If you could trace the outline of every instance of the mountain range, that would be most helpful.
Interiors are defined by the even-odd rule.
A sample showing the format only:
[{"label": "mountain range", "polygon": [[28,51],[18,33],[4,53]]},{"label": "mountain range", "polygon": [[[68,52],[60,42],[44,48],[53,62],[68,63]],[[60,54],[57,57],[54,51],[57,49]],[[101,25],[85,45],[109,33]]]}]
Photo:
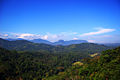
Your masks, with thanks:
[{"label": "mountain range", "polygon": [[9,41],[4,39],[0,38],[0,47],[2,47],[10,50],[25,51],[45,51],[55,53],[63,53],[74,52],[78,53],[76,52],[92,53],[96,52],[100,52],[104,50],[110,49],[112,48],[107,46],[101,45],[100,45],[92,43],[86,43],[74,44],[66,46],[59,45],[55,46],[57,45],[52,45],[41,43],[34,43],[30,41],[24,40]]},{"label": "mountain range", "polygon": [[[34,43],[38,43],[42,44],[40,43],[51,45],[59,45],[66,46],[74,44],[86,43],[90,43],[86,40],[68,40],[70,41],[59,40],[55,42],[51,42],[47,40],[41,39],[35,39],[31,40],[26,40]],[[115,47],[113,48],[120,46],[120,43],[97,43],[95,44],[104,45],[110,47]],[[10,38],[8,38],[4,40],[13,41],[20,40],[24,40],[26,39],[18,38],[14,39]]]},{"label": "mountain range", "polygon": [[53,45],[65,45],[63,46],[74,44],[87,43],[89,42],[85,40],[70,40],[68,41],[60,40],[58,41],[53,43]]},{"label": "mountain range", "polygon": [[[35,39],[31,40],[27,40],[34,43],[41,43],[53,45],[63,45],[64,46],[74,44],[87,43],[89,42],[85,40],[71,40],[67,41],[61,40],[55,42],[51,42],[46,40],[40,39]],[[5,40],[11,41],[22,40],[23,40],[25,39],[19,38],[15,39],[9,38]]]}]

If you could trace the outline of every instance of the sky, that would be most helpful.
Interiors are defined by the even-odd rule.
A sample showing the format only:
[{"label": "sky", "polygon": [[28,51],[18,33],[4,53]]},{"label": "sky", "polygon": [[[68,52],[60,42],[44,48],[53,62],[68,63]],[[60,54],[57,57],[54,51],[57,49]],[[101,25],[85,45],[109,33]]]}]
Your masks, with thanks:
[{"label": "sky", "polygon": [[99,43],[120,43],[120,0],[0,0],[0,37],[3,38],[14,38],[33,39],[37,39],[39,38],[51,41],[53,42],[59,40],[86,40],[90,42]]}]

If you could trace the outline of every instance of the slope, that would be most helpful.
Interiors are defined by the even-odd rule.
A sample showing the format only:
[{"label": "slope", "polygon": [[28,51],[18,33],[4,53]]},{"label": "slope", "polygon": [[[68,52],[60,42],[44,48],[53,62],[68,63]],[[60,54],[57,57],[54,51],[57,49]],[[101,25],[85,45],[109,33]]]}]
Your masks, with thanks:
[{"label": "slope", "polygon": [[58,73],[58,75],[53,76],[42,79],[45,80],[119,80],[120,78],[119,74],[120,76],[120,47],[118,47],[118,48],[110,50],[107,50],[103,52],[101,56],[98,56],[92,59],[89,58],[81,60],[79,63],[83,64],[81,65],[74,65],[65,71],[63,72]]}]

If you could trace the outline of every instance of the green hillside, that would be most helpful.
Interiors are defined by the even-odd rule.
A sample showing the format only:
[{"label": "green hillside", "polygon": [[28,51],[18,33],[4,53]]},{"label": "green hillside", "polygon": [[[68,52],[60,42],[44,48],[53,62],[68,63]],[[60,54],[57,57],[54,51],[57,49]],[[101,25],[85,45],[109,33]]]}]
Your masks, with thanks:
[{"label": "green hillside", "polygon": [[83,59],[82,62],[83,62],[82,65],[77,65],[79,64],[74,65],[66,70],[66,71],[58,73],[58,75],[53,75],[55,76],[45,78],[44,80],[120,80],[120,47],[118,47],[118,48],[110,50],[107,50],[103,52],[101,56],[98,56],[92,59],[86,58],[88,59]]},{"label": "green hillside", "polygon": [[[109,50],[107,50],[112,48],[108,47],[101,45],[90,43],[75,44],[67,46],[55,46],[44,44],[39,44],[30,42],[25,40],[9,41],[2,39],[0,39],[0,80],[119,80],[120,77],[118,76],[120,73],[120,47],[115,49]],[[103,51],[104,51],[102,54],[100,53]]]},{"label": "green hillside", "polygon": [[0,38],[0,47],[2,47],[10,50],[25,51],[47,51],[53,53],[65,53],[72,52],[79,53],[79,52],[83,53],[81,52],[89,54],[87,53],[91,53],[90,54],[97,52],[100,52],[111,48],[112,47],[103,46],[105,45],[100,45],[92,43],[87,43],[75,44],[67,46],[54,46],[46,44],[43,44],[33,43],[29,41],[25,40],[8,41]]},{"label": "green hillside", "polygon": [[29,41],[25,40],[20,40],[12,41],[8,41],[0,38],[0,47],[1,47],[11,50],[25,51],[40,51],[42,50],[49,51],[51,50],[55,47],[50,45],[45,44],[41,44],[33,43]]},{"label": "green hillside", "polygon": [[71,53],[73,52],[69,53],[65,54],[66,53],[60,54],[56,54],[52,53],[52,54],[49,52],[42,51],[36,52],[28,52],[24,51],[20,52],[14,51],[10,51],[3,48],[0,48],[0,80],[17,80],[21,79],[26,80],[31,80],[35,79],[40,80],[45,77],[52,76],[57,74],[62,71],[66,70],[68,67],[72,66],[72,63],[76,61],[78,61],[84,58],[85,58],[90,56],[83,53]]}]

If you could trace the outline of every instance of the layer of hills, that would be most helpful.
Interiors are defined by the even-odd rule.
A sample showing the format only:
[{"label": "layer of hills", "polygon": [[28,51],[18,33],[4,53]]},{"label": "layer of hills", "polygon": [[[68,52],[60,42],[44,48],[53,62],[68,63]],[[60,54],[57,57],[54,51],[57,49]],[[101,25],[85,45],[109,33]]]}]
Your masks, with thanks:
[{"label": "layer of hills", "polygon": [[[88,43],[90,43],[88,41],[84,40],[71,40],[67,41],[61,40],[55,42],[51,42],[47,40],[39,39],[35,39],[31,40],[26,40],[34,43],[40,43],[41,45],[41,43],[45,44],[54,45],[59,45],[66,46],[74,44]],[[113,48],[120,46],[120,43],[95,43],[97,44],[104,45],[110,47],[115,47]],[[13,38],[9,38],[4,40],[12,41],[21,40],[25,40],[21,38],[11,39]]]},{"label": "layer of hills", "polygon": [[[108,45],[106,46],[101,44],[89,43],[88,42],[84,43],[74,44],[63,46],[64,45],[54,45],[41,43],[37,43],[30,41],[21,39],[17,40],[7,40],[0,38],[0,80],[118,80],[120,79],[119,74],[120,76],[120,47],[114,49]],[[65,41],[57,41],[59,42],[63,42],[61,44]]]},{"label": "layer of hills", "polygon": [[[40,39],[35,39],[31,40],[27,40],[34,43],[41,43],[53,45],[65,45],[63,46],[74,44],[87,43],[89,43],[85,40],[71,40],[67,41],[61,40],[55,42],[51,42],[46,40]],[[25,40],[20,38],[14,39],[9,38],[5,40],[11,41],[22,40]]]},{"label": "layer of hills", "polygon": [[76,52],[80,53],[78,52],[91,53],[100,52],[104,50],[111,49],[111,47],[103,46],[105,45],[100,45],[92,43],[88,43],[74,44],[66,46],[59,46],[61,45],[55,46],[46,44],[40,43],[42,44],[38,43],[34,43],[30,41],[24,40],[19,40],[11,41],[5,40],[0,38],[0,47],[2,47],[10,50],[25,51],[45,51],[53,53],[61,53],[72,52],[70,51],[75,52]]},{"label": "layer of hills", "polygon": [[[47,52],[43,51],[35,52],[17,51],[11,50],[7,50],[4,48],[0,47],[0,80],[119,80],[120,78],[120,47],[119,47],[115,49],[103,51],[102,49],[100,50],[104,52],[102,52],[98,55],[95,55],[93,58],[89,53],[88,46],[89,48],[89,45],[93,52],[96,49],[101,49],[95,47],[99,47],[103,48],[103,46],[95,44],[86,43],[82,44],[82,47],[81,44],[73,45],[69,46],[69,52],[54,54],[56,53]],[[28,41],[12,41],[2,40],[0,38],[0,42],[4,43],[5,44],[4,47],[7,46],[11,46],[11,45],[11,43],[14,44],[12,47],[17,47],[16,45],[20,46],[22,43],[22,45],[24,44],[35,45],[33,46],[37,45]],[[83,49],[86,49],[86,52],[88,49],[88,53],[81,51],[79,51]],[[81,49],[76,51],[75,51],[72,49]],[[99,53],[95,53],[91,55],[98,54]],[[6,44],[10,44],[10,45],[8,45]],[[47,45],[45,44],[44,44],[45,46]],[[8,42],[6,43],[3,42]]]}]

